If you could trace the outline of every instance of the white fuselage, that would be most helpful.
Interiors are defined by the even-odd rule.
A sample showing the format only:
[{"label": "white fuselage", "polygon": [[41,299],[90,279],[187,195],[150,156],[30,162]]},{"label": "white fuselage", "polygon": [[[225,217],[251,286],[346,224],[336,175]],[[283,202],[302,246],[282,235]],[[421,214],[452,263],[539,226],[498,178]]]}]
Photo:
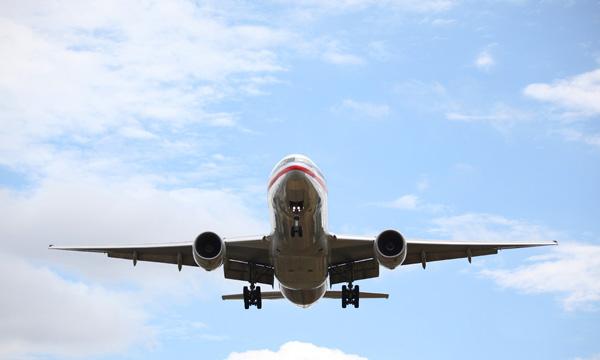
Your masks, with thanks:
[{"label": "white fuselage", "polygon": [[273,230],[271,237],[271,253],[276,277],[279,281],[282,293],[289,301],[301,306],[309,306],[322,297],[326,291],[328,274],[328,243],[327,222],[327,192],[324,178],[314,163],[304,156],[298,155],[290,155],[282,160],[274,169],[270,179],[268,196]]}]

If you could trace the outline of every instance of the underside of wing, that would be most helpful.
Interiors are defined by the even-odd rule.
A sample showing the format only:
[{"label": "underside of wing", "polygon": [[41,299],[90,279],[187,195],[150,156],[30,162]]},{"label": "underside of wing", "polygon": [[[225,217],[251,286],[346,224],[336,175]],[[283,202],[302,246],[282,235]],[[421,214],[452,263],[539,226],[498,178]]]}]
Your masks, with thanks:
[{"label": "underside of wing", "polygon": [[58,246],[50,245],[48,249],[86,252],[105,253],[108,257],[132,260],[134,265],[139,261],[144,261],[177,264],[191,266],[197,266],[192,254],[192,242],[187,243],[146,244],[128,245],[91,246]]},{"label": "underside of wing", "polygon": [[[557,241],[527,241],[523,242],[471,241],[434,240],[406,239],[406,257],[401,265],[407,265],[419,263],[425,268],[427,262],[463,258],[467,258],[470,262],[473,257],[486,255],[497,254],[499,250],[532,247],[552,245],[556,245]],[[330,273],[333,283],[350,281],[364,278],[375,277],[379,274],[375,269],[377,262],[376,245],[377,237],[373,236],[331,235],[329,243],[330,247]]]},{"label": "underside of wing", "polygon": [[417,263],[421,263],[424,268],[427,262],[462,258],[466,258],[471,262],[472,257],[495,254],[500,250],[554,245],[558,245],[556,241],[499,242],[485,241],[462,241],[440,240],[427,240],[413,239],[407,241],[407,255],[402,265],[408,265]]},{"label": "underside of wing", "polygon": [[[226,278],[245,280],[256,278],[256,282],[273,283],[273,277],[272,264],[269,253],[269,244],[265,237],[255,236],[240,238],[224,239],[225,251],[223,261]],[[107,254],[108,257],[132,260],[134,265],[139,261],[143,261],[176,264],[181,271],[182,266],[198,266],[194,258],[192,241],[183,243],[148,244],[126,245],[88,246],[58,246],[50,245],[48,249],[102,253]]]}]

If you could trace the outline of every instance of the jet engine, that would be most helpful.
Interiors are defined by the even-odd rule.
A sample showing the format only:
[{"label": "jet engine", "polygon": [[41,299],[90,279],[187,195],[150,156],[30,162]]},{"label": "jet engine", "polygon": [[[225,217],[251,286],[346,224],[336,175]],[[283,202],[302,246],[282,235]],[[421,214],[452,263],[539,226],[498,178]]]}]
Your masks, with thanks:
[{"label": "jet engine", "polygon": [[214,270],[215,269],[222,265],[225,253],[225,245],[221,238],[216,234],[212,232],[204,232],[197,236],[197,237],[193,243],[193,256],[195,261],[198,266],[208,271]]},{"label": "jet engine", "polygon": [[387,268],[392,269],[402,264],[406,257],[407,251],[407,244],[403,236],[398,232],[394,230],[386,230],[379,234],[374,243],[375,253],[379,264]]}]

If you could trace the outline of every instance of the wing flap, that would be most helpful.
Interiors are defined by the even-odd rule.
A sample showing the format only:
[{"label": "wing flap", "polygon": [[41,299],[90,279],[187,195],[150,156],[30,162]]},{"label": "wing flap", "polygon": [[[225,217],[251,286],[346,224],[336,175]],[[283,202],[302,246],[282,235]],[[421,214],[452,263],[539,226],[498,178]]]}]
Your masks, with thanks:
[{"label": "wing flap", "polygon": [[364,260],[335,265],[329,267],[330,284],[347,283],[364,279],[375,278],[379,276],[379,262],[375,259],[367,259],[369,260]]},{"label": "wing flap", "polygon": [[263,238],[259,239],[254,238],[254,240],[226,240],[226,255],[228,259],[272,266],[272,262],[270,256],[269,246],[270,244],[264,236]]},{"label": "wing flap", "polygon": [[374,258],[373,243],[375,237],[341,236],[334,236],[336,235],[330,237],[329,243],[330,249],[330,264],[334,265],[341,264],[363,260]]},{"label": "wing flap", "polygon": [[273,285],[274,283],[274,271],[273,267],[267,265],[238,261],[229,259],[224,262],[224,274],[225,278],[229,279]]}]

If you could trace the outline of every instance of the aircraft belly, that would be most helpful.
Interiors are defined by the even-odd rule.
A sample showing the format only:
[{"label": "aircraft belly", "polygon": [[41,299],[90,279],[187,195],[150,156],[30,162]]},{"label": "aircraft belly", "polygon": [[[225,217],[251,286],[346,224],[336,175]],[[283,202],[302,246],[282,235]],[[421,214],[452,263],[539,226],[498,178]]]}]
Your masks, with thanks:
[{"label": "aircraft belly", "polygon": [[327,235],[324,222],[324,211],[326,207],[326,194],[316,181],[303,172],[294,170],[287,173],[271,188],[271,204],[273,211],[274,229],[272,235],[272,257],[275,276],[280,283],[284,296],[299,305],[308,305],[316,301],[323,295],[328,274],[328,258]]},{"label": "aircraft belly", "polygon": [[301,256],[293,255],[287,256],[283,255],[275,258],[275,275],[280,283],[284,286],[291,289],[308,289],[315,288],[321,285],[326,281],[327,275],[327,259],[323,256]]},{"label": "aircraft belly", "polygon": [[281,291],[283,296],[291,302],[299,306],[303,307],[307,307],[313,304],[319,300],[325,294],[326,288],[326,283],[320,286],[312,289],[298,290],[291,289],[281,286]]}]

